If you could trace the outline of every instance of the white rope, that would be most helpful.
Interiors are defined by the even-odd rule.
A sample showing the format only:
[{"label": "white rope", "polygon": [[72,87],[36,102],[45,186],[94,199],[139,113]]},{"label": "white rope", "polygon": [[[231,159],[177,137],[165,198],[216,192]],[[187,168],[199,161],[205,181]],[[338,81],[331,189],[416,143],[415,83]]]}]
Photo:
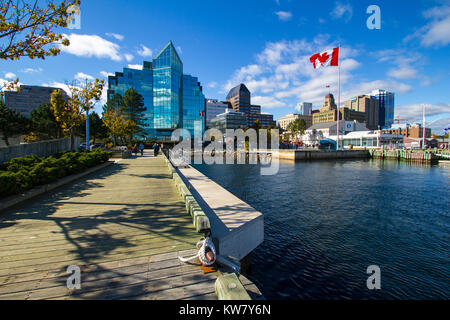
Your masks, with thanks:
[{"label": "white rope", "polygon": [[[188,258],[178,257],[181,262],[185,263],[194,260],[198,258],[202,264],[206,266],[210,266],[214,264],[216,261],[216,251],[213,243],[209,236],[205,238],[207,239],[202,239],[202,240],[198,242],[196,246],[198,250],[198,253],[194,256]],[[206,256],[207,251],[212,251],[214,257],[212,261],[209,261]]]}]

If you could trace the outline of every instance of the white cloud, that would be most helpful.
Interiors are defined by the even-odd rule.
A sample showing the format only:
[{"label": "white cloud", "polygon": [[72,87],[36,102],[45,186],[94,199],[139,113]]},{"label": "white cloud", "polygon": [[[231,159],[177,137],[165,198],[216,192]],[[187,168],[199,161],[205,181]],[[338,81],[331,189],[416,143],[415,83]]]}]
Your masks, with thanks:
[{"label": "white cloud", "polygon": [[384,49],[371,54],[380,62],[384,64],[389,63],[394,65],[395,67],[389,70],[387,74],[389,77],[402,80],[409,80],[417,78],[419,75],[417,69],[417,67],[421,65],[423,60],[422,55],[416,52],[412,51],[407,51],[400,49],[396,50],[392,49]]},{"label": "white cloud", "polygon": [[[422,104],[411,104],[409,105],[396,106],[395,111],[395,117],[405,120],[410,120],[410,121],[414,120],[423,119],[423,108]],[[444,103],[437,104],[427,104],[426,109],[426,113],[427,117],[437,116],[443,114],[450,114],[450,104]]]},{"label": "white cloud", "polygon": [[117,40],[122,41],[124,40],[124,36],[120,34],[112,33],[106,33],[107,36],[115,38]]},{"label": "white cloud", "polygon": [[100,73],[103,77],[107,78],[109,76],[114,76],[114,73],[107,72],[105,71],[101,71]]},{"label": "white cloud", "polygon": [[16,74],[15,74],[11,72],[6,72],[8,73],[4,73],[6,74],[4,75],[6,79],[11,80],[17,79],[17,78]]},{"label": "white cloud", "polygon": [[183,52],[181,46],[177,46],[176,48],[179,54],[182,54]]},{"label": "white cloud", "polygon": [[350,21],[353,15],[353,9],[351,5],[349,4],[344,4],[340,2],[336,2],[335,8],[333,10],[330,14],[333,19],[343,19],[347,22]]},{"label": "white cloud", "polygon": [[141,70],[143,69],[143,65],[135,64],[130,64],[129,63],[128,68],[133,69]]},{"label": "white cloud", "polygon": [[120,46],[116,44],[104,39],[99,36],[95,35],[88,35],[72,34],[68,35],[63,35],[70,40],[70,46],[61,46],[61,51],[78,56],[91,57],[104,58],[108,58],[114,61],[121,61],[122,57],[119,52]]},{"label": "white cloud", "polygon": [[209,85],[206,85],[210,88],[216,88],[218,84],[218,83],[214,81],[207,84]]},{"label": "white cloud", "polygon": [[450,44],[450,5],[442,5],[444,6],[434,7],[424,12],[423,11],[423,16],[430,21],[424,26],[411,35],[408,36],[403,40],[408,41],[414,38],[419,38],[422,46],[427,47],[438,47],[445,46]]},{"label": "white cloud", "polygon": [[292,19],[292,13],[287,11],[277,11],[279,12],[275,12],[275,13],[281,21],[288,21]]},{"label": "white cloud", "polygon": [[147,47],[141,44],[141,46],[137,53],[142,56],[145,57],[151,57],[153,55],[153,51]]},{"label": "white cloud", "polygon": [[93,81],[95,78],[93,76],[86,74],[82,72],[77,73],[74,77],[74,79],[75,79],[81,82],[86,81],[84,80]]},{"label": "white cloud", "polygon": [[[11,82],[8,80],[0,78],[0,91],[10,91],[8,90],[7,90],[6,86],[10,84]],[[16,91],[17,87],[19,87],[23,85],[23,83],[19,82],[17,84],[13,90],[14,91]]]},{"label": "white cloud", "polygon": [[131,62],[134,58],[135,57],[131,54],[127,54],[129,53],[125,54],[124,53],[124,58],[129,62]]},{"label": "white cloud", "polygon": [[68,94],[72,93],[71,92],[68,85],[60,82],[51,82],[49,83],[43,83],[42,86],[49,87],[59,88],[63,90]]},{"label": "white cloud", "polygon": [[[261,104],[262,108],[281,108],[295,105],[300,101],[312,102],[316,106],[322,104],[325,95],[331,91],[338,100],[338,69],[333,67],[314,69],[309,60],[312,54],[336,47],[337,43],[330,41],[328,35],[318,35],[312,40],[301,39],[289,41],[283,40],[276,42],[268,42],[261,52],[257,54],[254,62],[237,69],[223,87],[221,92],[226,94],[231,88],[242,82],[247,86],[252,93],[252,103]],[[374,89],[384,89],[401,94],[408,92],[413,88],[409,85],[394,79],[377,80],[361,78],[357,70],[363,66],[359,58],[359,50],[343,45],[340,52],[341,74],[341,105],[348,99],[358,95],[371,93]],[[363,72],[364,77],[368,75]],[[376,58],[381,59],[381,55]]]},{"label": "white cloud", "polygon": [[287,104],[272,97],[266,96],[256,96],[252,97],[252,103],[254,104],[263,106],[268,109],[279,108],[288,106],[287,105]]},{"label": "white cloud", "polygon": [[417,77],[417,71],[411,67],[409,66],[402,66],[400,67],[395,69],[391,69],[388,73],[388,76],[398,79],[402,79],[405,80],[409,79],[413,79]]},{"label": "white cloud", "polygon": [[35,68],[37,69],[29,68],[25,68],[27,69],[22,69],[21,72],[26,73],[39,73],[43,71],[43,69],[41,68]]}]

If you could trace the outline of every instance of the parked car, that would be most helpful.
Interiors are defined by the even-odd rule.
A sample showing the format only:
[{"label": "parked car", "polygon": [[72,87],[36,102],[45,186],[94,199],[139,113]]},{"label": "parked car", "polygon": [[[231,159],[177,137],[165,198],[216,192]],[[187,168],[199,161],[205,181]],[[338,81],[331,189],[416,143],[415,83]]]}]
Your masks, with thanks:
[{"label": "parked car", "polygon": [[[97,149],[101,149],[99,148],[104,149],[105,147],[106,146],[102,143],[94,143],[96,144],[91,143],[90,145],[90,149],[91,151]],[[86,149],[86,143],[81,143],[79,147],[80,151],[85,151]]]},{"label": "parked car", "polygon": [[105,147],[106,146],[102,143],[94,143],[96,144],[91,144],[90,148],[92,149],[90,150],[100,149],[104,149]]}]

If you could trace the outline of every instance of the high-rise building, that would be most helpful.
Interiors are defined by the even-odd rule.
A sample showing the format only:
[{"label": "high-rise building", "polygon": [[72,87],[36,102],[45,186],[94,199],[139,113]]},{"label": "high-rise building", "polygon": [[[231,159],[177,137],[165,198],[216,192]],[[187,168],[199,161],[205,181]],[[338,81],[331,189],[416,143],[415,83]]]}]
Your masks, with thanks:
[{"label": "high-rise building", "polygon": [[273,119],[273,115],[265,113],[261,113],[261,106],[251,104],[251,94],[249,90],[243,83],[231,89],[227,97],[227,101],[232,107],[235,112],[240,112],[244,113],[247,117],[247,126],[252,127],[257,120],[260,125],[266,127],[275,125],[275,121]]},{"label": "high-rise building", "polygon": [[247,118],[245,113],[232,111],[232,109],[228,109],[225,113],[220,114],[211,120],[211,127],[219,130],[225,133],[228,128],[233,130],[240,129],[245,129],[247,126]]},{"label": "high-rise building", "polygon": [[356,111],[345,107],[343,108],[339,108],[339,113],[338,113],[337,108],[333,94],[327,94],[323,105],[319,112],[314,112],[312,115],[313,121],[313,125],[316,124],[332,122],[337,121],[339,114],[339,120],[354,121],[364,123],[366,119],[366,115],[365,112]]},{"label": "high-rise building", "polygon": [[59,88],[38,86],[22,85],[20,91],[6,91],[4,94],[4,102],[6,106],[11,109],[16,110],[20,113],[25,116],[30,116],[32,110],[36,109],[42,104],[50,104],[51,93],[56,90],[60,90],[65,95],[66,95],[65,91]]},{"label": "high-rise building", "polygon": [[296,106],[296,110],[298,114],[305,116],[308,116],[312,114],[312,103],[305,102],[301,102]]},{"label": "high-rise building", "polygon": [[183,74],[183,64],[172,42],[170,42],[153,58],[152,62],[144,61],[142,70],[128,68],[124,68],[122,72],[116,72],[115,76],[110,76],[108,80],[108,100],[115,94],[123,95],[130,88],[135,88],[144,98],[144,105],[147,109],[145,116],[145,131],[146,135],[162,140],[170,140],[173,131],[178,128],[187,129],[193,136],[194,130],[194,122],[199,121],[204,131],[205,100],[201,85],[196,77]]},{"label": "high-rise building", "polygon": [[368,129],[373,130],[378,129],[380,125],[379,120],[379,99],[373,96],[363,95],[361,96],[355,97],[345,102],[345,107],[359,112],[364,112],[366,116],[365,122]]},{"label": "high-rise building", "polygon": [[230,106],[228,103],[224,102],[219,102],[218,100],[212,99],[207,99],[206,102],[206,126],[207,128],[211,128],[211,120],[213,119],[220,114],[221,114],[225,113],[229,108],[230,110]]},{"label": "high-rise building", "polygon": [[250,100],[251,102],[251,94],[247,87],[243,84],[241,84],[231,89],[226,98],[226,100],[230,103],[232,107],[235,112],[242,112],[247,114],[251,112],[250,105],[251,105]]},{"label": "high-rise building", "polygon": [[383,128],[390,128],[394,122],[395,102],[395,93],[389,92],[385,90],[378,90],[373,91],[371,95],[376,97],[379,101],[379,125]]}]

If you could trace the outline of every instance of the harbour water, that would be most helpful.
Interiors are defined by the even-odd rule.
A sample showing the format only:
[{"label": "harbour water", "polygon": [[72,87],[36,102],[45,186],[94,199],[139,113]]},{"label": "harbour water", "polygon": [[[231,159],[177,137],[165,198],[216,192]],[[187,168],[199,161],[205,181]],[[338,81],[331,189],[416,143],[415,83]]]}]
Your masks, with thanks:
[{"label": "harbour water", "polygon": [[[197,169],[264,214],[265,222],[265,242],[253,252],[250,278],[261,290],[267,299],[450,299],[450,167],[419,165],[385,161],[371,160],[367,161],[355,161],[281,162],[279,173],[273,176],[261,176],[259,165],[196,165]],[[381,270],[381,290],[368,290],[366,283],[369,276],[366,272],[369,265],[378,265]]]}]

